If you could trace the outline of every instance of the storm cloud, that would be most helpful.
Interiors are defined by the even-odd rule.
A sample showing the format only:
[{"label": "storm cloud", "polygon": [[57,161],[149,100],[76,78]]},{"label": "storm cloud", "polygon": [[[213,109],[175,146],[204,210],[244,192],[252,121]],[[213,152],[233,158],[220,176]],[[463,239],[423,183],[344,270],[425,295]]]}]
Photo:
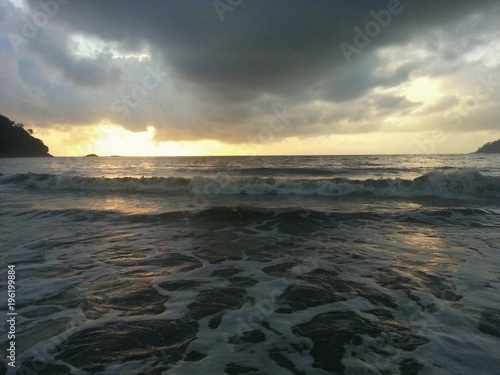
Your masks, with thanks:
[{"label": "storm cloud", "polygon": [[[214,139],[229,143],[252,142],[264,126],[275,130],[273,139],[339,134],[428,130],[467,131],[500,129],[499,117],[500,5],[497,1],[378,1],[254,1],[248,0],[192,1],[132,1],[42,0],[19,7],[7,1],[0,5],[0,54],[3,64],[0,77],[1,113],[46,127],[56,124],[70,126],[89,125],[106,120],[137,132],[154,125],[157,141]],[[419,94],[413,82],[438,82],[440,93],[426,98]]]}]

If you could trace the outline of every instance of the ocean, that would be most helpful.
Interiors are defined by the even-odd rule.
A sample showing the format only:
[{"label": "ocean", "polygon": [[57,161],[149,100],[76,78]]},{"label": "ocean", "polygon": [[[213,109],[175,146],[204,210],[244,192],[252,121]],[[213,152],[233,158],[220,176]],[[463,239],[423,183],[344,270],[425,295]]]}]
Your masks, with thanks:
[{"label": "ocean", "polygon": [[291,374],[499,374],[500,365],[500,155],[459,155],[215,157],[133,157],[0,159],[1,312],[2,316],[0,374],[266,374],[270,375]]}]

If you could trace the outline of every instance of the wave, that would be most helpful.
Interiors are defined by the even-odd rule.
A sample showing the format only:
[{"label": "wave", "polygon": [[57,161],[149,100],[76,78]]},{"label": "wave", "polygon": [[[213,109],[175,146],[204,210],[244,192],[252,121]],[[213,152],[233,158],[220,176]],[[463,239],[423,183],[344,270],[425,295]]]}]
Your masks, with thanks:
[{"label": "wave", "polygon": [[21,184],[31,188],[44,189],[69,190],[102,191],[115,191],[160,192],[186,190],[189,184],[189,179],[173,177],[140,177],[142,178],[128,177],[111,178],[101,177],[88,177],[64,175],[57,175],[28,173],[26,174],[18,174],[6,177],[0,180],[1,183],[6,184],[12,183]]},{"label": "wave", "polygon": [[350,171],[346,169],[340,170],[336,170],[320,168],[294,167],[282,167],[278,168],[272,167],[260,167],[258,168],[242,168],[237,170],[238,173],[244,175],[269,176],[298,176],[302,175],[313,176],[332,176],[341,174],[345,174]]},{"label": "wave", "polygon": [[28,173],[0,177],[0,184],[19,184],[30,188],[39,189],[151,193],[189,193],[213,197],[219,195],[239,194],[256,195],[294,195],[340,197],[356,195],[391,198],[434,197],[455,199],[482,198],[500,198],[500,176],[486,176],[475,170],[463,170],[459,171],[434,171],[414,179],[388,178],[362,180],[345,178],[313,179],[295,179],[268,177],[237,177],[219,173],[211,177],[126,177],[114,178],[40,174]]},{"label": "wave", "polygon": [[180,217],[189,219],[191,223],[197,223],[210,226],[219,225],[220,221],[225,221],[230,225],[277,222],[300,225],[301,231],[309,228],[313,231],[319,229],[324,222],[345,223],[363,225],[370,223],[377,225],[384,222],[414,223],[418,225],[438,225],[442,226],[451,225],[457,225],[496,228],[500,228],[499,220],[500,214],[492,210],[450,207],[445,209],[420,209],[396,213],[384,212],[375,213],[366,211],[350,212],[327,212],[299,207],[277,208],[268,208],[245,206],[216,206],[196,212],[173,212],[154,215],[138,215],[128,216],[128,220],[133,219],[139,221],[145,220],[152,221],[162,221],[167,217],[169,222]]},{"label": "wave", "polygon": [[[137,213],[131,214],[113,210],[79,209],[28,209],[14,214],[19,217],[38,220],[60,218],[76,222],[99,221],[105,223],[128,224],[153,224],[164,223],[170,225],[198,224],[202,227],[220,227],[220,223],[226,223],[230,226],[277,222],[300,225],[301,230],[308,228],[315,230],[319,229],[323,223],[346,223],[364,225],[369,222],[379,224],[385,222],[413,223],[423,225],[457,225],[496,228],[500,228],[499,220],[500,213],[489,209],[480,209],[453,207],[442,209],[422,209],[403,211],[396,213],[359,211],[355,212],[343,211],[322,211],[300,207],[272,208],[237,205],[233,206],[215,206],[199,210],[188,209],[168,211],[153,213]],[[0,217],[4,214],[0,211]]]}]

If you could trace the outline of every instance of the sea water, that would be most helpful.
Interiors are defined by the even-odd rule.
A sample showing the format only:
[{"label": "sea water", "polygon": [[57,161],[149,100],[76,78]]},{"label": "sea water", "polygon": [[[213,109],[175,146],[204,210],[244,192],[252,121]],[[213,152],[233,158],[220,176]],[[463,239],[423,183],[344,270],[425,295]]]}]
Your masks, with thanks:
[{"label": "sea water", "polygon": [[[500,155],[409,155],[405,156],[343,156],[100,158],[33,158],[0,160],[1,312],[2,316],[0,373],[31,374],[497,374],[500,370]],[[15,266],[15,369],[9,364],[8,353],[8,266]]]}]

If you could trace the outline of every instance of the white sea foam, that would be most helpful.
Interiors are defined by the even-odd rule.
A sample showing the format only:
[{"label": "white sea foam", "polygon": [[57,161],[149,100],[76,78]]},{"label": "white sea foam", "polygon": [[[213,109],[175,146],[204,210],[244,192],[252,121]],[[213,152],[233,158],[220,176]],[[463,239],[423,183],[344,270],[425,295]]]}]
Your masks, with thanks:
[{"label": "white sea foam", "polygon": [[240,177],[230,177],[219,175],[212,177],[201,176],[193,177],[144,177],[140,178],[128,177],[112,178],[38,174],[21,174],[2,177],[1,182],[5,184],[14,183],[37,189],[126,192],[166,193],[171,192],[189,193],[211,197],[221,195],[245,194],[250,195],[288,195],[340,197],[354,195],[367,195],[391,198],[402,198],[428,196],[456,199],[465,199],[477,197],[490,198],[500,198],[500,177],[486,176],[474,170],[464,170],[451,172],[435,171],[412,180],[396,178],[372,179],[363,180],[344,178],[323,179]]},{"label": "white sea foam", "polygon": [[[325,178],[329,168],[324,167],[319,178],[309,178],[305,172],[292,179],[293,170],[271,178],[257,170],[229,176],[199,173],[179,176],[153,177],[103,178],[100,170],[78,176],[64,173],[7,173],[0,177],[2,251],[0,255],[3,264],[16,264],[18,287],[18,364],[36,359],[40,374],[59,365],[61,372],[88,373],[82,367],[99,362],[103,368],[91,371],[103,374],[161,372],[169,374],[224,373],[233,365],[257,369],[248,373],[289,374],[288,365],[297,373],[324,375],[329,373],[313,348],[321,343],[303,335],[295,328],[325,314],[344,314],[354,320],[353,327],[331,325],[325,320],[324,337],[334,347],[342,337],[331,338],[335,330],[354,330],[358,336],[345,344],[342,364],[348,374],[401,373],[401,361],[412,361],[422,367],[418,375],[467,373],[490,375],[500,368],[498,357],[499,338],[496,318],[500,310],[499,247],[499,177],[471,170],[426,173],[417,178],[359,179],[360,173],[343,178]],[[124,344],[122,336],[127,330],[113,331],[110,325],[129,326],[141,322],[140,330],[132,331],[138,343],[157,320],[183,325],[187,322],[199,325],[194,334],[178,351],[160,346]],[[176,199],[194,194],[221,198],[193,211],[191,199]],[[411,334],[421,339],[417,348],[402,349],[397,341]],[[371,197],[398,198],[429,196],[455,199],[376,200]],[[216,309],[193,319],[194,304]],[[244,341],[245,332],[261,330],[262,340]],[[68,338],[81,345],[68,355]],[[172,210],[163,208],[167,200],[180,201]],[[200,360],[188,358],[193,352],[206,356]],[[168,288],[169,283],[184,283],[188,286]],[[212,291],[219,292],[217,301],[209,300]],[[224,296],[237,302],[226,307]],[[362,199],[328,199],[352,196]],[[338,302],[329,298],[336,293]],[[0,286],[6,288],[5,276]]]}]

